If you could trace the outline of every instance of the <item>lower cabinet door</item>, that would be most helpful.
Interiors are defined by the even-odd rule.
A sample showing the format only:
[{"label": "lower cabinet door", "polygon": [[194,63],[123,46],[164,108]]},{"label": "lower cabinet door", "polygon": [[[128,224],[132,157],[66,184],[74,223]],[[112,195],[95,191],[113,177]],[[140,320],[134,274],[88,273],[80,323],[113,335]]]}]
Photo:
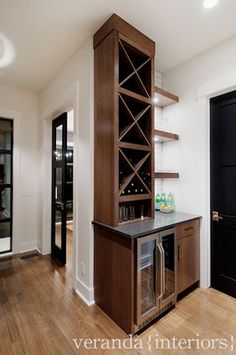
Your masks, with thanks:
[{"label": "lower cabinet door", "polygon": [[137,243],[137,287],[136,320],[136,324],[140,325],[151,317],[155,315],[159,310],[159,306],[157,284],[157,265],[159,258],[157,258],[157,234],[152,235],[138,239]]},{"label": "lower cabinet door", "polygon": [[177,292],[178,294],[186,289],[192,285],[199,280],[200,268],[199,261],[200,247],[199,234],[197,233],[182,239],[178,240],[177,254],[178,254],[177,258],[178,262],[177,285]]}]

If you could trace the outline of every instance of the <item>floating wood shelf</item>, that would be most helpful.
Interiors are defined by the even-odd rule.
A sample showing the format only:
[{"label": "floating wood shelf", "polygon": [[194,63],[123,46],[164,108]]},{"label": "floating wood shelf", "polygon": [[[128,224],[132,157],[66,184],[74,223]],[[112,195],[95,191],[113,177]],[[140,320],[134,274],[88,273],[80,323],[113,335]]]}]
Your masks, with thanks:
[{"label": "floating wood shelf", "polygon": [[155,174],[155,178],[161,179],[164,178],[173,178],[175,179],[179,178],[179,173],[163,172],[156,172]]},{"label": "floating wood shelf", "polygon": [[150,146],[139,144],[124,142],[119,142],[118,145],[120,148],[124,148],[136,150],[147,151],[152,151],[152,147]]},{"label": "floating wood shelf", "polygon": [[164,131],[158,130],[154,130],[154,134],[155,140],[156,142],[161,143],[177,140],[179,139],[179,136],[176,134]]},{"label": "floating wood shelf", "polygon": [[152,102],[153,101],[149,98],[139,94],[131,91],[127,89],[120,87],[119,88],[119,93],[126,95],[134,99],[144,102],[148,104],[151,104]]},{"label": "floating wood shelf", "polygon": [[162,89],[162,88],[155,87],[154,90],[155,94],[156,95],[154,96],[158,98],[158,102],[156,103],[157,107],[163,108],[172,104],[178,103],[179,101],[179,97]]}]

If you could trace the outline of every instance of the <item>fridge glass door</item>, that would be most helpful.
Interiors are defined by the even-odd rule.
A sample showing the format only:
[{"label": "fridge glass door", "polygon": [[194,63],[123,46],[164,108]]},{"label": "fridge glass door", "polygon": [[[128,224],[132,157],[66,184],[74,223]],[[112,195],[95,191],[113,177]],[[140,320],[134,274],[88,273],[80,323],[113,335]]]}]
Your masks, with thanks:
[{"label": "fridge glass door", "polygon": [[157,234],[149,236],[138,239],[138,245],[137,280],[137,307],[138,323],[139,323],[149,318],[149,317],[157,312],[159,308],[157,288],[157,256],[156,254]]},{"label": "fridge glass door", "polygon": [[164,273],[162,289],[162,301],[164,301],[176,293],[176,273],[175,250],[175,229],[170,229],[172,230],[166,231],[162,234],[160,239],[161,241],[161,245],[163,252],[163,265]]}]

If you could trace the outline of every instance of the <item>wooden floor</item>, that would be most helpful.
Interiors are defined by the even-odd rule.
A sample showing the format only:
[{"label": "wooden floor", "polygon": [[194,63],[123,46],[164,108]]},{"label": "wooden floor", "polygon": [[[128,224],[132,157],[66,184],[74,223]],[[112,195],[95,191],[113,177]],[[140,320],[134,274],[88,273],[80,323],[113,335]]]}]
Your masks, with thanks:
[{"label": "wooden floor", "polygon": [[[88,350],[82,347],[77,350],[72,338],[126,339],[128,337],[95,305],[88,308],[71,288],[71,280],[64,267],[57,266],[49,257],[36,256],[23,259],[19,258],[0,262],[0,354],[27,354],[31,355],[42,354],[56,355],[79,354],[172,354],[236,354],[236,347],[233,352],[221,350],[208,351],[204,350],[155,350],[155,337],[170,338],[196,338],[197,334],[202,338],[229,338],[231,334],[236,337],[236,303],[234,299],[212,289],[206,290],[198,289],[177,304],[176,308],[146,331],[135,338],[143,342],[143,350],[104,350],[100,348],[95,350]],[[152,353],[148,351],[148,342],[151,336]]]}]

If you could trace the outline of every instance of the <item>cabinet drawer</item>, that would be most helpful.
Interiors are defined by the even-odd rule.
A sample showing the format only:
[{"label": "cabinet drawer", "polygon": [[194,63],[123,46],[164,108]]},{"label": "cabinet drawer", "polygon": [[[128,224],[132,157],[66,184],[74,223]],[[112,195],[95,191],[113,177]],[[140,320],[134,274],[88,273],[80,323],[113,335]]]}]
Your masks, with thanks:
[{"label": "cabinet drawer", "polygon": [[200,224],[199,219],[195,219],[187,222],[181,223],[182,224],[178,225],[177,232],[177,238],[178,240],[181,239],[191,236],[196,233],[199,233]]}]

